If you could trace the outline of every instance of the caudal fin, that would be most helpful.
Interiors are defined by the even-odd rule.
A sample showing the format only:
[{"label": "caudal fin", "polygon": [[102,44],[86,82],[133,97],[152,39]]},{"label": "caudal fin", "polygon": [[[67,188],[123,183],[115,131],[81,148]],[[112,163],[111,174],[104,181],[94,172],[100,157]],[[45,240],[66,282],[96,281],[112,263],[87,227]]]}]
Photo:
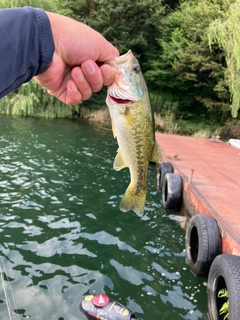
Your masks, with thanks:
[{"label": "caudal fin", "polygon": [[145,190],[140,194],[133,194],[128,187],[121,201],[120,206],[120,210],[123,212],[127,212],[131,210],[132,210],[139,216],[143,216],[145,203],[146,197],[146,190]]}]

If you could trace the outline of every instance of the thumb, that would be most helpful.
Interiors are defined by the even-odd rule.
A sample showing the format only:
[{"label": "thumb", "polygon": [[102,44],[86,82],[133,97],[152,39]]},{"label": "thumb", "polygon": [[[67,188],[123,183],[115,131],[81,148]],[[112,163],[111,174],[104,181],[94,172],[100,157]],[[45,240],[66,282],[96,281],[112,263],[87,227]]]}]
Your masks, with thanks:
[{"label": "thumb", "polygon": [[99,54],[97,60],[97,61],[102,62],[104,62],[112,59],[118,56],[119,56],[119,52],[117,48],[115,47],[109,42],[101,35],[100,34],[98,35],[102,38],[101,41],[99,41],[97,42],[98,46],[98,50]]}]

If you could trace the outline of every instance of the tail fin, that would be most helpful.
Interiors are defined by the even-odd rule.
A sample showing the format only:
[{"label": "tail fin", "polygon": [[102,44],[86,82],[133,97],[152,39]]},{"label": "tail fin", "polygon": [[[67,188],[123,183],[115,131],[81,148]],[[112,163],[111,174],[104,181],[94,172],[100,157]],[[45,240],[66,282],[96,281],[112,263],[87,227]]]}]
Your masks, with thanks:
[{"label": "tail fin", "polygon": [[145,203],[146,197],[146,190],[143,190],[141,194],[134,194],[131,192],[129,187],[128,187],[121,201],[120,206],[120,210],[123,212],[127,212],[131,210],[132,210],[139,216],[143,216]]}]

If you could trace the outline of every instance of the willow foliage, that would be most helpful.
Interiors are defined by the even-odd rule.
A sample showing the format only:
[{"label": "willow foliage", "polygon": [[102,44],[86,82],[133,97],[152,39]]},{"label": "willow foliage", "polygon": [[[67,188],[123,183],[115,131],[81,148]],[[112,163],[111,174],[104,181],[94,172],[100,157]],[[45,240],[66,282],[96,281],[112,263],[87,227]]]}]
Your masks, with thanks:
[{"label": "willow foliage", "polygon": [[171,101],[178,101],[179,105],[178,110],[181,116],[190,117],[196,114],[200,114],[204,117],[207,112],[226,115],[230,114],[230,96],[228,87],[224,77],[224,73],[226,68],[223,50],[216,44],[210,51],[207,31],[210,25],[214,20],[223,18],[232,0],[186,0],[180,2],[180,6],[175,11],[170,11],[163,20],[158,41],[160,48],[158,56],[151,60],[149,65],[150,67],[146,75],[147,80],[151,80],[155,85],[156,91],[165,96]]},{"label": "willow foliage", "polygon": [[71,118],[76,115],[80,113],[80,105],[69,106],[61,102],[57,99],[51,95],[47,94],[46,90],[41,87],[32,79],[29,83],[23,84],[20,88],[9,94],[0,100],[0,114],[4,114],[21,116],[32,117],[55,118]]},{"label": "willow foliage", "polygon": [[[0,100],[0,113],[5,114],[23,116],[39,117],[50,118],[72,118],[73,115],[79,114],[79,106],[68,106],[61,102],[56,98],[48,94],[44,88],[40,87],[33,79],[27,83],[22,85],[21,87]],[[16,7],[29,6],[41,8],[45,10],[52,11],[56,11],[56,6],[54,1],[42,0],[0,0],[0,8],[12,8]]]},{"label": "willow foliage", "polygon": [[231,105],[232,113],[233,117],[237,117],[240,106],[240,41],[240,0],[238,0],[229,6],[229,9],[226,13],[226,18],[221,20],[219,19],[214,21],[210,26],[208,34],[209,38],[210,45],[217,43],[222,47],[225,52],[225,57],[227,65],[227,68],[225,73],[225,77],[230,89],[231,97]]}]

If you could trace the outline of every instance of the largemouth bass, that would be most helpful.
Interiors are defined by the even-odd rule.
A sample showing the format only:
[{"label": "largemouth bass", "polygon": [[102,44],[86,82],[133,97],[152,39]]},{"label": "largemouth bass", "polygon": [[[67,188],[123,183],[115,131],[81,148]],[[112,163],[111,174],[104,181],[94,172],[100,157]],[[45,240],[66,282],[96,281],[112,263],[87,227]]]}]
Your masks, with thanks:
[{"label": "largemouth bass", "polygon": [[143,216],[146,197],[146,184],[148,165],[149,161],[159,163],[161,158],[158,146],[155,139],[155,133],[153,115],[150,104],[146,85],[138,61],[134,56],[130,50],[127,53],[108,62],[115,71],[116,75],[115,81],[112,85],[108,87],[108,92],[106,101],[111,115],[113,135],[117,140],[119,147],[113,166],[116,171],[128,167],[130,171],[131,181],[120,203],[120,210],[124,212],[132,210],[139,216]]}]

